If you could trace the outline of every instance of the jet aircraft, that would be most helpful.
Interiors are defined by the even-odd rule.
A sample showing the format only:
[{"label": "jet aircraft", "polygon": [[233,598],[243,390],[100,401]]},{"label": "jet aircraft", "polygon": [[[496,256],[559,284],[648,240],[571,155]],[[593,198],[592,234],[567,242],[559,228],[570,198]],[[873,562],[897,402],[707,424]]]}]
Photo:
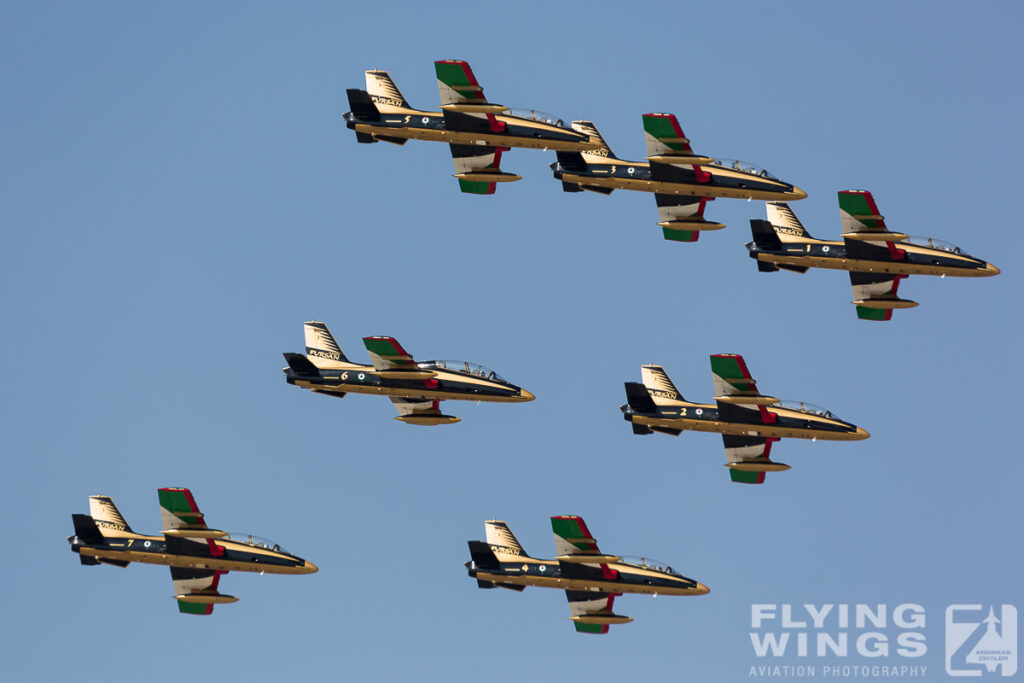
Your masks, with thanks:
[{"label": "jet aircraft", "polygon": [[316,393],[342,398],[349,392],[388,396],[400,413],[395,419],[411,424],[422,425],[452,424],[461,421],[458,417],[442,414],[439,407],[440,401],[450,399],[497,402],[524,402],[534,400],[534,394],[509,382],[488,368],[467,361],[437,360],[416,362],[394,338],[382,336],[367,337],[363,339],[373,365],[362,365],[349,361],[323,322],[309,321],[304,324],[306,347],[306,354],[283,353],[289,367],[283,368],[288,384],[306,388]]},{"label": "jet aircraft", "polygon": [[725,227],[720,223],[707,221],[704,217],[706,203],[718,197],[761,200],[802,199],[807,196],[804,191],[775,177],[766,170],[745,162],[713,158],[694,153],[674,114],[650,113],[642,115],[647,151],[647,162],[620,160],[613,154],[594,124],[588,121],[573,121],[572,128],[600,143],[599,149],[587,151],[557,151],[557,161],[551,164],[555,179],[560,179],[565,192],[592,191],[607,195],[616,189],[634,190],[654,193],[665,240],[684,242],[696,242],[701,232]]},{"label": "jet aircraft", "polygon": [[803,273],[811,267],[849,270],[858,319],[889,321],[894,309],[916,307],[918,302],[899,298],[897,291],[900,281],[910,275],[925,275],[973,277],[993,276],[1001,272],[993,265],[968,255],[952,244],[931,238],[911,237],[904,233],[889,231],[870,192],[862,190],[847,190],[838,192],[843,241],[826,241],[813,238],[785,202],[769,202],[766,206],[768,220],[750,220],[754,241],[747,244],[750,257],[756,259],[759,271],[770,272],[782,269]]},{"label": "jet aircraft", "polygon": [[660,365],[642,365],[642,383],[625,382],[628,403],[620,407],[626,421],[631,422],[634,434],[645,435],[655,432],[678,436],[685,430],[722,433],[732,482],[758,484],[764,483],[765,473],[788,470],[790,466],[770,459],[771,445],[785,437],[830,440],[862,440],[870,435],[862,428],[837,418],[825,409],[802,402],[783,402],[776,398],[760,394],[742,356],[733,354],[719,354],[710,356],[716,397],[714,404],[693,403],[684,399]]},{"label": "jet aircraft", "polygon": [[493,520],[485,522],[486,541],[468,541],[471,560],[465,563],[469,576],[477,579],[478,587],[488,589],[498,587],[521,591],[527,586],[565,589],[576,632],[606,634],[610,625],[628,623],[634,619],[613,612],[614,598],[626,593],[677,595],[703,595],[710,591],[705,585],[681,575],[665,564],[646,558],[627,558],[603,554],[580,516],[556,516],[551,519],[557,555],[555,559],[537,559],[527,554],[504,521]]},{"label": "jet aircraft", "polygon": [[230,571],[239,571],[281,574],[309,574],[319,570],[314,564],[285,551],[278,545],[251,535],[232,536],[226,532],[208,528],[191,492],[184,488],[160,488],[158,494],[163,526],[162,535],[142,535],[133,531],[110,498],[102,495],[90,495],[90,514],[72,514],[75,534],[67,539],[83,565],[108,564],[121,567],[137,562],[169,566],[179,611],[186,614],[210,615],[215,604],[236,602],[238,598],[218,592],[220,577]]},{"label": "jet aircraft", "polygon": [[366,71],[366,90],[348,89],[347,94],[351,109],[344,116],[348,128],[355,131],[358,143],[371,143],[382,141],[403,145],[409,139],[449,142],[461,191],[476,194],[494,194],[496,183],[520,180],[521,176],[500,170],[501,153],[512,148],[524,148],[578,151],[597,148],[599,143],[567,126],[561,119],[539,111],[510,109],[502,105],[488,102],[468,63],[460,60],[440,60],[435,65],[442,112],[417,110],[411,106],[385,71]]}]

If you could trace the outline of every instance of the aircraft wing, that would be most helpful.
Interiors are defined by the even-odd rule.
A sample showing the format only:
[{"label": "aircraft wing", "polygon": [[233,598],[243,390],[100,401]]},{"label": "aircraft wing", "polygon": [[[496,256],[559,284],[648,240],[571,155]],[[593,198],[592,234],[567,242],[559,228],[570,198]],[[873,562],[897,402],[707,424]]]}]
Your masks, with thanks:
[{"label": "aircraft wing", "polygon": [[771,465],[780,466],[770,460],[771,444],[779,439],[772,437],[753,437],[722,434],[726,455],[732,481],[737,483],[758,484],[764,483],[766,473]]},{"label": "aircraft wing", "polygon": [[227,573],[225,571],[171,567],[170,570],[179,612],[187,614],[202,615],[212,614],[214,604],[235,602],[238,598],[219,593],[218,588],[220,576]]},{"label": "aircraft wing", "polygon": [[569,602],[571,617],[577,632],[597,634],[603,634],[608,632],[609,625],[634,621],[630,617],[614,614],[613,609],[614,598],[622,594],[616,593],[607,593],[599,591],[581,591],[565,590]]},{"label": "aircraft wing", "polygon": [[416,364],[412,357],[400,344],[394,337],[381,336],[363,337],[364,344],[372,361],[373,367],[377,370],[418,370]]},{"label": "aircraft wing", "polygon": [[442,106],[446,105],[487,104],[483,91],[468,62],[461,60],[439,60],[434,63]]},{"label": "aircraft wing", "polygon": [[666,240],[684,242],[694,242],[698,240],[700,231],[719,229],[725,226],[719,223],[714,223],[704,219],[704,210],[707,202],[713,200],[713,197],[700,197],[681,195],[656,193],[655,197],[660,219],[659,225],[663,228],[663,235]]},{"label": "aircraft wing", "polygon": [[200,511],[190,490],[186,488],[158,488],[158,494],[164,531],[181,529],[201,531],[209,529],[204,520],[204,515]]},{"label": "aircraft wing", "polygon": [[601,554],[596,541],[591,535],[583,518],[575,515],[552,516],[551,521],[557,556],[575,556],[592,555],[596,556]]},{"label": "aircraft wing", "polygon": [[[737,397],[730,403],[741,403],[744,397],[756,398],[760,396],[756,384],[742,356],[737,354],[716,354],[710,356],[713,377],[715,397]],[[750,403],[755,404],[756,400]]]},{"label": "aircraft wing", "polygon": [[849,271],[854,297],[853,302],[856,306],[857,315],[859,319],[882,321],[891,320],[893,308],[907,308],[917,306],[916,302],[899,298],[897,292],[900,280],[905,279],[906,275]]},{"label": "aircraft wing", "polygon": [[843,237],[847,255],[852,258],[899,261],[905,260],[905,252],[897,246],[897,242],[907,239],[907,234],[889,231],[885,223],[885,219],[880,213],[871,193],[863,190],[848,190],[838,192]]},{"label": "aircraft wing", "polygon": [[501,172],[500,165],[502,153],[510,148],[473,145],[449,144],[456,171],[454,177],[458,179],[461,192],[486,195],[494,193],[497,183],[515,181],[522,178],[517,174]]}]

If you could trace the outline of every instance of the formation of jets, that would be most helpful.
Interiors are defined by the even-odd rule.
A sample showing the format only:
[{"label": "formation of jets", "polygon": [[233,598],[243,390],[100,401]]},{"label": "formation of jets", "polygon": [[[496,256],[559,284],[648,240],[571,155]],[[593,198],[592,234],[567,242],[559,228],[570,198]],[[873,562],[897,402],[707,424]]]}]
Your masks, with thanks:
[{"label": "formation of jets", "polygon": [[210,615],[214,605],[236,602],[236,597],[219,592],[220,577],[232,571],[284,574],[308,574],[318,571],[317,566],[282,549],[279,545],[252,535],[233,535],[208,527],[189,488],[160,488],[158,492],[163,528],[161,535],[143,535],[133,531],[110,498],[102,495],[90,496],[90,514],[72,514],[75,535],[67,538],[72,551],[78,554],[82,565],[107,564],[124,568],[133,562],[169,566],[179,611],[186,614]]},{"label": "formation of jets", "polygon": [[602,553],[581,516],[554,516],[551,520],[557,556],[553,559],[539,559],[528,555],[504,521],[485,521],[486,541],[468,541],[471,560],[465,563],[470,577],[476,578],[478,587],[488,589],[498,587],[519,591],[531,586],[561,589],[565,591],[576,632],[607,634],[609,625],[628,623],[634,619],[613,612],[614,599],[626,593],[658,595],[704,595],[710,591],[705,585],[680,574],[667,565],[647,558],[627,558]]},{"label": "formation of jets", "polygon": [[715,395],[715,404],[694,403],[684,399],[661,366],[648,364],[641,368],[643,383],[625,382],[627,404],[621,407],[625,420],[631,423],[634,434],[645,435],[655,432],[678,436],[685,430],[722,433],[731,478],[735,483],[764,484],[765,473],[788,470],[790,466],[770,459],[771,445],[782,438],[837,440],[863,440],[870,435],[863,429],[836,417],[828,410],[803,402],[784,401],[760,394],[742,356],[734,354],[717,354],[710,357]]},{"label": "formation of jets", "polygon": [[[520,180],[520,176],[500,169],[502,153],[513,148],[541,149],[557,155],[550,167],[565,192],[589,191],[607,195],[618,189],[653,193],[665,239],[693,243],[702,232],[726,227],[705,218],[706,202],[719,198],[766,200],[767,220],[750,220],[753,241],[745,245],[760,271],[833,269],[849,271],[858,318],[889,321],[893,310],[918,305],[897,295],[899,281],[911,275],[979,277],[997,275],[1000,269],[945,242],[889,230],[870,192],[852,189],[839,192],[842,241],[813,239],[786,202],[808,197],[803,190],[754,165],[696,153],[673,113],[643,114],[647,159],[635,162],[616,158],[593,122],[578,119],[567,126],[561,119],[533,110],[516,110],[488,101],[469,64],[458,59],[434,62],[441,103],[440,112],[413,109],[386,71],[366,71],[366,90],[348,89],[349,111],[343,117],[359,143],[387,142],[402,145],[409,139],[448,142],[461,192],[492,195],[498,183]],[[852,441],[866,439],[869,432],[809,403],[784,401],[760,393],[742,356],[733,354],[711,355],[714,403],[687,402],[659,364],[641,367],[642,383],[625,382],[626,402],[620,409],[636,435],[659,433],[679,436],[684,430],[721,433],[732,482],[762,484],[767,473],[791,469],[770,457],[772,444],[784,438]],[[220,577],[231,571],[308,575],[318,567],[266,540],[209,528],[188,488],[158,489],[163,528],[159,536],[134,533],[108,496],[90,496],[90,514],[72,514],[74,535],[67,539],[83,565],[145,563],[169,566],[180,613],[210,615],[214,605],[235,602],[237,598],[219,592]],[[531,586],[564,589],[577,632],[606,633],[611,625],[631,622],[632,618],[613,612],[614,599],[624,594],[703,595],[710,589],[657,561],[603,554],[581,516],[551,517],[557,555],[550,560],[529,556],[504,521],[485,521],[486,541],[468,541],[471,559],[464,565],[479,587],[518,590]],[[393,336],[363,337],[371,364],[350,362],[323,321],[305,322],[305,353],[284,353],[286,383],[339,399],[350,393],[388,396],[398,411],[397,420],[414,425],[452,424],[461,420],[440,410],[444,400],[520,403],[534,400],[534,395],[483,366],[465,361],[435,360],[417,362]]]}]

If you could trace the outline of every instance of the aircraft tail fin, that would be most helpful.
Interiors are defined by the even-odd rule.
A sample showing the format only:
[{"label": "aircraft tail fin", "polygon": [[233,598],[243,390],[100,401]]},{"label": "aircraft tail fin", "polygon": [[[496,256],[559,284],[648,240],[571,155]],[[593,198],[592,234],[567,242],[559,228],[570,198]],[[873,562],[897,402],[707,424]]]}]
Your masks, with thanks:
[{"label": "aircraft tail fin", "polygon": [[322,361],[333,361],[348,362],[347,358],[342,351],[325,323],[313,320],[304,323],[306,354],[314,365],[320,366]]},{"label": "aircraft tail fin", "polygon": [[98,544],[103,542],[103,535],[92,516],[81,514],[72,514],[72,518],[75,534],[82,542],[93,544]]},{"label": "aircraft tail fin", "polygon": [[486,541],[492,551],[499,559],[503,556],[515,556],[530,557],[511,531],[506,522],[498,520],[485,521]]},{"label": "aircraft tail fin", "polygon": [[110,497],[101,495],[92,495],[90,499],[90,516],[101,535],[105,537],[123,537],[134,533]]},{"label": "aircraft tail fin", "polygon": [[368,92],[363,90],[355,89],[347,89],[346,93],[352,113],[362,120],[380,121],[380,112]]},{"label": "aircraft tail fin", "polygon": [[766,209],[768,221],[778,240],[785,242],[805,241],[813,238],[807,231],[786,202],[766,202]]},{"label": "aircraft tail fin", "polygon": [[641,367],[643,385],[647,388],[653,402],[657,405],[663,405],[676,402],[685,401],[665,371],[662,366],[652,364]]},{"label": "aircraft tail fin", "polygon": [[380,113],[389,113],[405,111],[412,109],[390,76],[388,72],[376,70],[365,71],[366,83],[366,90],[372,103]]},{"label": "aircraft tail fin", "polygon": [[588,136],[595,142],[599,142],[601,146],[599,148],[582,152],[581,155],[585,161],[592,161],[599,162],[605,159],[618,159],[616,157],[593,122],[582,120],[573,121],[571,125],[573,129]]},{"label": "aircraft tail fin", "polygon": [[472,561],[477,569],[500,569],[500,563],[497,557],[488,544],[480,541],[469,541],[468,543]]}]

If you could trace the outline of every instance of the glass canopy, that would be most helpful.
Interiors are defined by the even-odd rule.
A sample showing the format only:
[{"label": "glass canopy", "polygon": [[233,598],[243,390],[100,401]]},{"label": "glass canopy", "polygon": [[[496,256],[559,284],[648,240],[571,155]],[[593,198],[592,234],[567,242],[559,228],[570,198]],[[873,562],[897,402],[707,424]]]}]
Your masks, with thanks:
[{"label": "glass canopy", "polygon": [[232,532],[227,535],[226,540],[255,547],[263,548],[278,552],[287,552],[278,544],[268,539],[249,534]]},{"label": "glass canopy", "polygon": [[539,110],[515,108],[510,108],[507,110],[508,114],[522,118],[534,120],[541,122],[546,123],[564,128],[568,128],[562,119],[553,115]]},{"label": "glass canopy", "polygon": [[955,254],[967,255],[958,246],[948,242],[929,237],[917,236],[909,236],[905,242],[919,246],[927,247],[937,249]]},{"label": "glass canopy", "polygon": [[828,410],[822,407],[809,403],[797,401],[781,401],[776,405],[787,409],[832,419],[836,419],[834,415]]},{"label": "glass canopy", "polygon": [[649,569],[678,576],[680,575],[667,564],[651,558],[636,556],[622,556],[623,561]]},{"label": "glass canopy", "polygon": [[501,382],[508,383],[504,378],[494,371],[486,367],[479,364],[460,360],[430,360],[417,363],[417,366],[422,369],[433,370],[444,370],[458,372]]},{"label": "glass canopy", "polygon": [[713,160],[713,165],[762,177],[778,180],[778,178],[765,169],[751,163],[737,160],[721,158],[717,158]]}]

